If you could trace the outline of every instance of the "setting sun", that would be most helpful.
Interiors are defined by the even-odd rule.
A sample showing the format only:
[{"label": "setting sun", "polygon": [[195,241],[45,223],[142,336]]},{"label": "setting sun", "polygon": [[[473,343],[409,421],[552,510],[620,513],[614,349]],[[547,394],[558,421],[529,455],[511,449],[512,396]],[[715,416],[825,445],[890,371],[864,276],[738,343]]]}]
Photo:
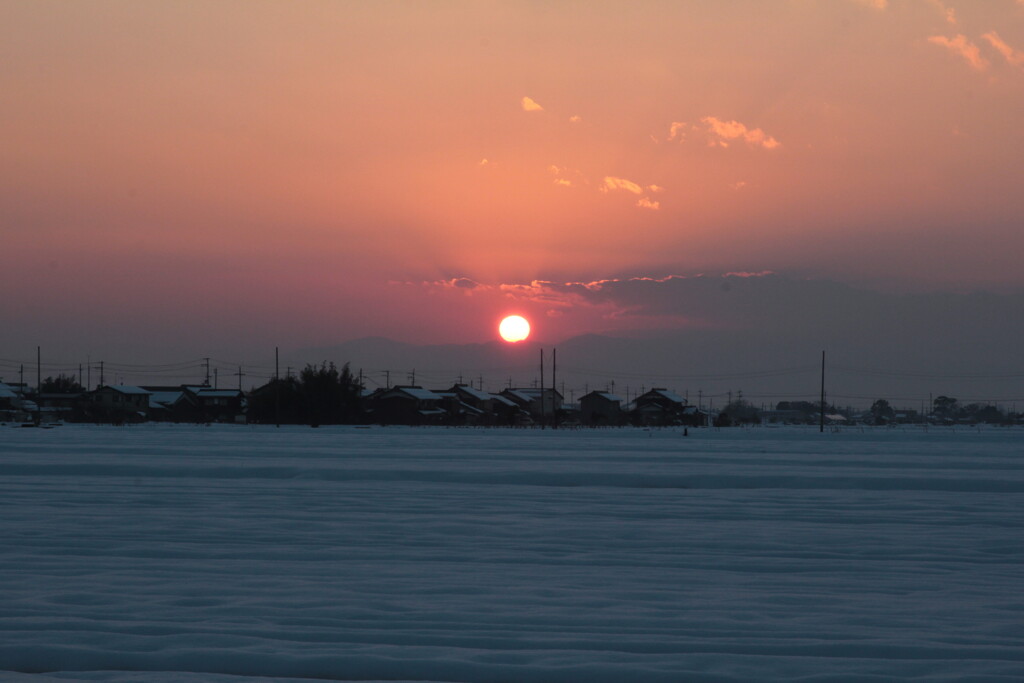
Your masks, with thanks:
[{"label": "setting sun", "polygon": [[506,317],[502,320],[499,326],[499,334],[506,342],[518,342],[526,339],[530,333],[530,324],[525,318],[516,315]]}]

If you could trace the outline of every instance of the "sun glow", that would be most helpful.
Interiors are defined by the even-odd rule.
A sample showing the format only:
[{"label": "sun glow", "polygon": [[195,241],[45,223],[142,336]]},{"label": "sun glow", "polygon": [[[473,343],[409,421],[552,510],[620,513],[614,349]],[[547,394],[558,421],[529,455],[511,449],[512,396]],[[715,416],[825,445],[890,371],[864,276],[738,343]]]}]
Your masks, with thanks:
[{"label": "sun glow", "polygon": [[530,335],[530,324],[525,318],[516,315],[506,317],[502,320],[499,326],[499,333],[503,340],[513,343],[524,340]]}]

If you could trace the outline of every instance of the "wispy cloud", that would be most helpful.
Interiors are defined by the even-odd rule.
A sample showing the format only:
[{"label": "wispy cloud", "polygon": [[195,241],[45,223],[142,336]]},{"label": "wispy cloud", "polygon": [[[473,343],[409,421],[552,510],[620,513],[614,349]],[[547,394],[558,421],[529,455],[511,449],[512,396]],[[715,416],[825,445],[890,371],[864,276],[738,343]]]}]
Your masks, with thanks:
[{"label": "wispy cloud", "polygon": [[685,139],[685,136],[687,124],[684,122],[672,122],[670,126],[669,133],[666,141],[672,141],[677,140],[681,142]]},{"label": "wispy cloud", "polygon": [[490,286],[477,282],[469,278],[463,277],[455,277],[455,278],[431,281],[421,283],[426,287],[430,289],[455,290],[461,291],[468,294],[477,291],[484,291],[492,289]]},{"label": "wispy cloud", "polygon": [[521,101],[521,106],[524,111],[529,112],[542,111],[545,109],[541,105],[531,98],[526,96],[524,96]]},{"label": "wispy cloud", "polygon": [[572,123],[577,123],[581,121],[583,119],[578,115],[573,115],[569,117],[569,121]]},{"label": "wispy cloud", "polygon": [[663,192],[664,188],[655,184],[652,184],[645,187],[627,179],[610,176],[606,176],[600,188],[601,192],[609,192],[618,190],[622,190],[637,195],[641,195],[635,204],[637,207],[652,210],[660,210],[660,202],[651,199],[646,193],[654,193]]},{"label": "wispy cloud", "polygon": [[627,179],[609,176],[605,176],[601,190],[603,192],[608,192],[614,190],[624,190],[636,194],[642,194],[644,190],[642,186]]},{"label": "wispy cloud", "polygon": [[572,187],[587,184],[579,170],[566,167],[560,167],[556,165],[551,165],[547,168],[551,174],[555,176],[553,182],[557,185],[567,187]]},{"label": "wispy cloud", "polygon": [[732,140],[743,140],[753,146],[758,146],[768,150],[775,149],[781,146],[780,142],[759,128],[749,128],[745,125],[735,120],[725,121],[712,116],[702,117],[701,121],[707,126],[708,131],[713,137],[711,144],[727,148]]},{"label": "wispy cloud", "polygon": [[932,36],[927,39],[930,43],[944,47],[952,53],[964,59],[973,68],[979,71],[983,71],[987,69],[989,65],[988,61],[981,56],[978,46],[972,43],[962,34],[959,34],[951,39],[944,36]]},{"label": "wispy cloud", "polygon": [[[1024,65],[1024,52],[1015,49],[1004,42],[994,30],[981,36],[985,39],[1005,58],[1008,63],[1014,66],[1020,66]],[[1021,0],[1021,4],[1024,4],[1024,0]]]},{"label": "wispy cloud", "polygon": [[852,0],[856,3],[862,5],[875,9],[880,10],[885,10],[888,6],[888,0]]}]

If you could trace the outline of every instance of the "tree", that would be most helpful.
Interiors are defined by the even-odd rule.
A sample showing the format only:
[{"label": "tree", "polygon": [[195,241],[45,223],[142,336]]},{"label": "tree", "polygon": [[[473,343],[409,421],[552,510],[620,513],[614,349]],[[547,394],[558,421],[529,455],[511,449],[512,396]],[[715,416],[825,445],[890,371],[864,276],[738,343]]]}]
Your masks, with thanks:
[{"label": "tree", "polygon": [[739,399],[727,404],[725,408],[721,411],[716,421],[716,426],[727,426],[739,424],[747,424],[760,422],[760,411],[748,402],[742,399]]},{"label": "tree", "polygon": [[957,399],[943,395],[934,399],[933,404],[933,411],[936,416],[946,421],[953,421],[959,416],[960,408]]},{"label": "tree", "polygon": [[40,388],[42,393],[63,394],[69,394],[82,393],[86,391],[77,381],[72,375],[59,374],[57,377],[47,377],[42,383]]},{"label": "tree", "polygon": [[274,380],[254,391],[249,398],[249,419],[253,422],[264,423],[309,424],[313,426],[358,422],[361,417],[362,387],[351,373],[347,363],[339,370],[334,363],[325,362],[320,365],[307,365],[296,378]]},{"label": "tree", "polygon": [[892,421],[895,416],[895,412],[887,400],[883,399],[878,399],[871,406],[870,411],[873,417],[874,424],[879,425],[886,424]]}]

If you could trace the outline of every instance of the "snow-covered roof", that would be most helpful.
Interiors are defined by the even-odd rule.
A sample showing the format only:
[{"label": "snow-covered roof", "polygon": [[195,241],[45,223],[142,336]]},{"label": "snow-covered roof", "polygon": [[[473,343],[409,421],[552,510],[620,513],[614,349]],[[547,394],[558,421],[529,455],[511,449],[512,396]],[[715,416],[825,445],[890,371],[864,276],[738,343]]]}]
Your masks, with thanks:
[{"label": "snow-covered roof", "polygon": [[392,388],[391,392],[401,392],[418,400],[437,400],[441,398],[440,394],[418,387],[399,386]]},{"label": "snow-covered roof", "polygon": [[167,391],[151,392],[150,399],[151,404],[171,405],[178,401],[184,394],[184,392],[179,390],[180,391]]},{"label": "snow-covered roof", "polygon": [[510,407],[516,407],[517,404],[513,401],[504,396],[497,394],[491,394],[490,398],[498,402]]},{"label": "snow-covered roof", "polygon": [[526,392],[530,390],[518,389],[508,389],[503,392],[523,402],[528,403],[534,400],[539,394],[539,389],[535,395]]},{"label": "snow-covered roof", "polygon": [[473,397],[478,400],[482,401],[491,400],[491,394],[475,388],[470,385],[461,385],[457,385],[458,390],[459,390]]},{"label": "snow-covered roof", "polygon": [[108,385],[105,387],[123,394],[138,395],[150,395],[150,392],[137,386],[125,385]]},{"label": "snow-covered roof", "polygon": [[18,394],[10,387],[6,384],[0,383],[0,398],[6,398],[10,399],[17,398]]},{"label": "snow-covered roof", "polygon": [[647,393],[653,393],[661,396],[672,402],[682,404],[687,403],[686,399],[673,392],[666,389],[656,388]]}]

